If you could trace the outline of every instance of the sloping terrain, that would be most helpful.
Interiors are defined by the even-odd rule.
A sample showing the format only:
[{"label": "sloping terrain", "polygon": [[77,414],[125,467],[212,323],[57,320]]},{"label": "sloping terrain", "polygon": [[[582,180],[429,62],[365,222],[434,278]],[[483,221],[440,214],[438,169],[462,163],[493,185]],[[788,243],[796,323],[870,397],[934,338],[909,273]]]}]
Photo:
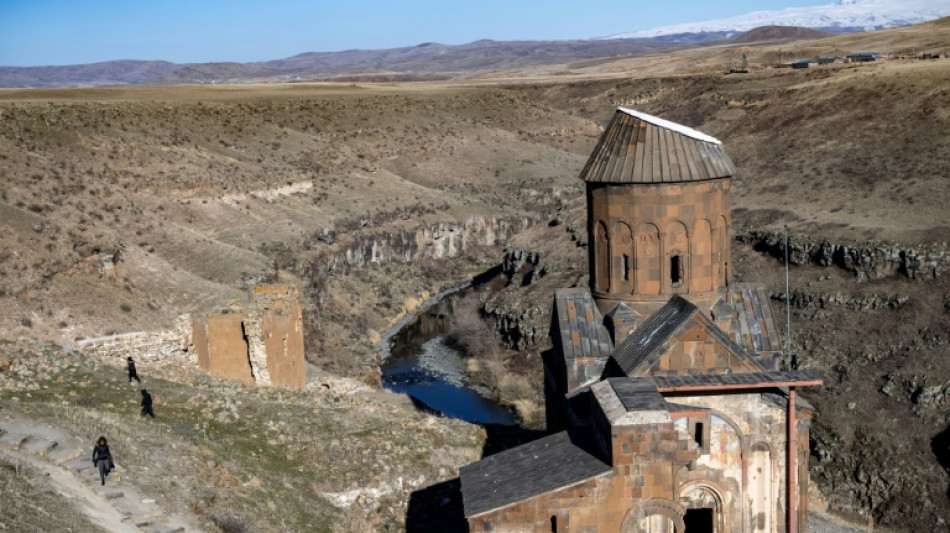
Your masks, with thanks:
[{"label": "sloping terrain", "polygon": [[[373,384],[378,368],[373,339],[425,293],[504,263],[505,274],[491,286],[505,290],[486,296],[485,307],[507,328],[532,328],[528,351],[508,356],[511,368],[539,375],[531,354],[545,334],[553,288],[587,283],[583,191],[576,177],[616,105],[625,105],[685,124],[721,138],[740,172],[734,186],[736,275],[744,281],[760,281],[777,294],[783,286],[779,262],[752,249],[775,250],[753,232],[790,225],[795,243],[813,240],[874,249],[878,240],[944,250],[950,238],[947,216],[950,126],[947,59],[834,66],[797,71],[766,68],[764,59],[876,49],[881,52],[948,47],[950,22],[944,20],[917,27],[811,41],[733,46],[502,71],[462,83],[352,85],[307,84],[0,91],[0,236],[0,326],[6,339],[35,339],[66,345],[78,338],[169,327],[179,313],[216,311],[242,300],[249,284],[277,279],[304,287],[308,360],[322,368]],[[809,399],[818,407],[812,473],[835,510],[921,530],[938,530],[949,517],[946,399],[950,396],[950,370],[946,365],[948,287],[943,269],[912,281],[902,274],[861,282],[844,270],[802,264],[794,269],[794,364],[822,370],[829,385]],[[184,479],[186,502],[219,517],[234,509],[247,521],[309,520],[342,531],[404,527],[407,485],[378,501],[358,484],[372,478],[375,489],[424,474],[428,484],[448,479],[485,441],[472,426],[430,417],[401,406],[374,407],[343,395],[249,390],[170,371],[160,381],[174,425],[143,426],[157,446],[179,446],[186,465],[219,473],[226,489],[215,495],[200,492],[196,473]],[[4,387],[3,409],[18,397],[17,415],[57,421],[84,440],[91,421],[107,423],[130,448],[138,441],[121,430],[134,406],[107,399],[122,392],[119,372],[82,361],[57,372],[25,366],[15,393]],[[295,442],[268,444],[269,455],[287,451],[316,485],[274,474],[240,477],[255,471],[260,424],[292,413]],[[479,232],[515,235],[448,255],[429,240],[414,249],[417,235],[456,232],[471,220]],[[6,360],[62,361],[69,347],[36,355],[32,342],[3,349]],[[394,471],[380,475],[371,456],[386,449],[378,435],[405,440],[385,461]],[[268,491],[295,504],[295,515],[267,508],[259,496]],[[748,51],[753,72],[727,76],[727,66]],[[434,430],[417,440],[402,434],[403,420]],[[239,443],[212,442],[195,423],[208,418],[210,431]],[[309,512],[299,496],[330,492]],[[332,461],[343,454],[361,466],[350,472]],[[210,417],[191,398],[218,403]],[[172,495],[179,489],[156,479],[156,490]],[[230,423],[229,406],[233,405],[247,425]],[[210,467],[208,454],[233,454]],[[89,385],[101,372],[106,384],[101,391]],[[393,254],[373,260],[372,253],[387,248]],[[0,359],[0,379],[13,371]],[[302,436],[325,431],[330,441]]]},{"label": "sloping terrain", "polygon": [[786,40],[806,40],[823,38],[833,36],[830,33],[803,27],[789,26],[780,26],[770,25],[768,26],[762,26],[748,31],[731,41],[732,44],[757,43],[755,42]]},{"label": "sloping terrain", "polygon": [[[753,236],[789,224],[793,242],[842,243],[870,255],[887,243],[932,250],[945,258],[950,234],[946,209],[950,187],[948,88],[950,72],[942,60],[852,66],[844,65],[807,71],[757,71],[741,76],[706,73],[640,79],[518,85],[529,97],[605,124],[616,105],[626,105],[691,126],[721,139],[739,170],[733,190],[736,280],[762,282],[775,296],[776,313],[782,310],[784,283],[780,263],[762,252],[781,252],[781,246],[766,245]],[[913,281],[904,274],[884,275],[865,281],[842,269],[817,266],[806,256],[793,270],[793,365],[822,370],[828,385],[809,397],[820,412],[814,429],[812,473],[834,509],[900,529],[940,530],[950,515],[946,405],[950,371],[944,356],[949,342],[947,263]],[[505,338],[513,343],[547,327],[554,288],[587,285],[587,264],[585,204],[580,197],[564,202],[550,224],[536,226],[518,235],[509,246],[508,287],[486,298],[486,307],[505,328]],[[946,42],[946,21],[931,25],[933,41]],[[878,42],[900,43],[884,34]]]},{"label": "sloping terrain", "polygon": [[377,50],[350,50],[338,52],[310,52],[272,61],[249,63],[230,62],[178,64],[161,61],[113,61],[84,65],[29,67],[0,67],[0,88],[167,84],[236,83],[327,79],[341,75],[362,75],[368,73],[407,73],[413,75],[432,73],[446,73],[453,77],[479,71],[527,67],[604,57],[633,55],[677,49],[686,46],[678,42],[642,40],[609,40],[525,41],[503,41],[481,40],[461,45],[448,45],[437,43],[423,43],[416,46]]}]

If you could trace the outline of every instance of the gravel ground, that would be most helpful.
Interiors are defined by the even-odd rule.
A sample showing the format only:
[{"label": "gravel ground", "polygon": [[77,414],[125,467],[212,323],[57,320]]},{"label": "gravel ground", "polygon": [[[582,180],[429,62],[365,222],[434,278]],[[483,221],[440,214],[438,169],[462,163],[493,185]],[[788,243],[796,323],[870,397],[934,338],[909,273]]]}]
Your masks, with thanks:
[{"label": "gravel ground", "polygon": [[827,513],[822,513],[810,512],[808,519],[808,529],[809,533],[865,533],[871,531],[875,531],[881,533],[887,533],[889,530],[874,528],[873,530],[848,523],[834,516]]}]

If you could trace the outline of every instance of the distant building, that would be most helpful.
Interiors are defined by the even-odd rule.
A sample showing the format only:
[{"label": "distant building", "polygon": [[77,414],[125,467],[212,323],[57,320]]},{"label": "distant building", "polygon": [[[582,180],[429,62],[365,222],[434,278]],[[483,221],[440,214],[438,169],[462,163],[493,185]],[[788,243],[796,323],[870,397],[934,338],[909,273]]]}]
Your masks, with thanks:
[{"label": "distant building", "polygon": [[608,125],[581,174],[587,190],[590,286],[555,291],[551,333],[554,348],[544,355],[546,413],[549,436],[488,457],[460,469],[464,511],[471,532],[765,533],[807,532],[808,436],[813,408],[796,396],[796,389],[823,383],[814,371],[778,371],[779,340],[766,290],[751,285],[732,283],[730,250],[732,162],[718,140],[690,128],[621,107]]},{"label": "distant building", "polygon": [[793,62],[791,67],[796,69],[803,68],[809,68],[817,64],[817,63],[811,60],[800,60],[802,61]]},{"label": "distant building", "polygon": [[835,56],[823,56],[825,57],[820,57],[818,63],[822,65],[827,64],[832,64],[838,62],[839,57]]},{"label": "distant building", "polygon": [[885,58],[882,55],[876,52],[857,52],[846,56],[847,61],[851,63],[870,62],[882,60]]}]

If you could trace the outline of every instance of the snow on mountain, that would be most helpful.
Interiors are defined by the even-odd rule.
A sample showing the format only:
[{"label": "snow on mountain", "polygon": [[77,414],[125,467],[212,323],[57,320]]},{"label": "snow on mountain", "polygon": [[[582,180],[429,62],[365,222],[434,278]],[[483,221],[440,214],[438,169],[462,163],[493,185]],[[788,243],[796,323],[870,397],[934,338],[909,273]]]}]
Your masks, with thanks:
[{"label": "snow on mountain", "polygon": [[675,25],[608,36],[604,39],[643,38],[653,38],[670,35],[709,32],[743,32],[761,26],[772,25],[805,27],[830,31],[848,31],[881,29],[915,24],[950,15],[950,0],[839,0],[833,4],[807,7],[794,7],[771,11],[759,11],[724,19]]}]

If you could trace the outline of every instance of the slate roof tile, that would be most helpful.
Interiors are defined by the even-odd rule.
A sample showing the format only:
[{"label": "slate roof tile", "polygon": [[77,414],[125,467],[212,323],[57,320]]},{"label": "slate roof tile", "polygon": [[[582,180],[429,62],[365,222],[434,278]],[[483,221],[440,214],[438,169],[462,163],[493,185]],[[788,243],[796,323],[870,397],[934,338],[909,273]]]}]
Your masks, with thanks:
[{"label": "slate roof tile", "polygon": [[613,350],[613,343],[608,330],[603,324],[603,319],[588,288],[574,288],[572,289],[559,289],[555,291],[555,308],[558,331],[563,352],[564,358],[607,357]]},{"label": "slate roof tile", "polygon": [[729,177],[735,175],[735,167],[718,140],[688,127],[633,110],[620,107],[606,128],[580,175],[581,179],[588,182],[627,183],[669,183],[699,181]]},{"label": "slate roof tile", "polygon": [[574,444],[565,431],[499,453],[461,468],[460,474],[465,515],[469,517],[588,479],[611,471],[612,467]]},{"label": "slate roof tile", "polygon": [[698,317],[706,332],[735,355],[747,360],[756,368],[760,366],[751,359],[752,354],[737,344],[723,331],[703,315],[695,305],[678,295],[674,295],[668,302],[645,321],[614,350],[611,356],[624,373],[629,376],[641,368],[651,363],[663,355],[666,343],[672,339],[678,330],[694,317]]}]

